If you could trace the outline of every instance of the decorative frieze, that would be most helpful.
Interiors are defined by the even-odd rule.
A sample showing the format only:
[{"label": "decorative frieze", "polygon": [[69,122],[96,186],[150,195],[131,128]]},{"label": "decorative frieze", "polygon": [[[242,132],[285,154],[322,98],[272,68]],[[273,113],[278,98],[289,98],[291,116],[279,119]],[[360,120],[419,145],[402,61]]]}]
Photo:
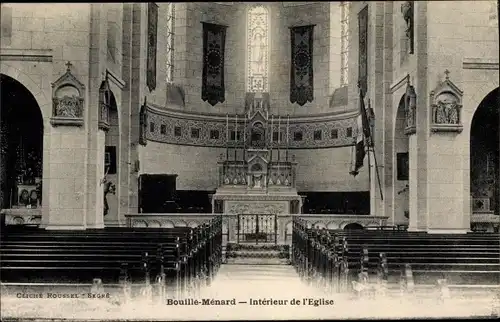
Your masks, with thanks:
[{"label": "decorative frieze", "polygon": [[229,202],[225,213],[234,214],[283,214],[288,213],[287,203],[281,201],[275,202],[269,202],[265,203],[258,201],[253,203],[245,202]]},{"label": "decorative frieze", "polygon": [[52,91],[53,111],[51,121],[52,126],[59,126],[63,125],[68,126],[83,126],[84,122],[83,116],[84,104],[85,86],[72,74],[71,69],[72,64],[69,62],[66,64],[67,68],[66,73],[64,74],[52,84],[53,92]]},{"label": "decorative frieze", "polygon": [[[226,119],[222,117],[204,115],[202,117],[179,113],[172,113],[166,110],[159,110],[151,108],[146,103],[141,110],[141,144],[146,144],[146,140],[151,141],[171,144],[226,148]],[[357,130],[355,117],[339,119],[330,118],[320,122],[316,116],[309,121],[305,118],[295,119],[291,117],[289,127],[289,149],[329,148],[354,145]],[[243,146],[244,134],[231,136],[235,129],[235,120],[229,120],[230,147]],[[243,131],[244,125],[244,116],[238,116],[238,131]],[[284,139],[286,136],[286,125],[283,121],[280,127]],[[316,131],[321,131],[322,135],[320,140],[314,137]],[[269,143],[270,141],[271,130],[266,130],[265,134]],[[278,125],[274,124],[273,132],[278,132]],[[286,145],[285,138],[280,144],[283,149]],[[278,142],[273,140],[272,147],[277,148]],[[247,141],[251,136],[247,134]],[[191,129],[196,129],[195,133]],[[298,133],[302,135],[294,135]]]},{"label": "decorative frieze", "polygon": [[430,98],[432,114],[431,130],[433,132],[461,132],[463,129],[461,118],[463,92],[449,79],[449,71],[445,70],[445,80],[438,85],[430,94]]}]

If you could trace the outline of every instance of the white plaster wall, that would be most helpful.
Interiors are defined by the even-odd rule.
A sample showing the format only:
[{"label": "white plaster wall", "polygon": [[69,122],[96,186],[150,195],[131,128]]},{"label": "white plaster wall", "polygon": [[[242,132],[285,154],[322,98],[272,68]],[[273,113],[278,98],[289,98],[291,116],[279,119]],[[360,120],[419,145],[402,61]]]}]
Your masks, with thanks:
[{"label": "white plaster wall", "polygon": [[[141,173],[154,173],[177,174],[177,190],[216,190],[218,179],[217,162],[220,154],[226,154],[225,149],[175,145],[153,142],[148,142],[147,146],[139,148],[141,164]],[[359,175],[354,178],[349,173],[350,168],[352,147],[344,147],[340,148],[297,150],[289,150],[289,156],[295,155],[297,164],[297,190],[302,191],[368,191],[368,177],[367,162],[365,158],[365,165],[361,170]]]}]

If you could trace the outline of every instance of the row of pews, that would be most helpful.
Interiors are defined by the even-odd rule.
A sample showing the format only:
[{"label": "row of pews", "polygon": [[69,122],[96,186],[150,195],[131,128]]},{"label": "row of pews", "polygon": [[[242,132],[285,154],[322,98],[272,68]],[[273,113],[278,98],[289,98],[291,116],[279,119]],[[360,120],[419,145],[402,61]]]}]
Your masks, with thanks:
[{"label": "row of pews", "polygon": [[104,285],[148,285],[155,284],[170,290],[175,290],[174,295],[180,296],[210,283],[222,263],[222,216],[216,216],[208,223],[196,228],[184,227],[150,229],[144,228],[110,228],[80,231],[49,231],[35,228],[31,229],[4,228],[1,233],[0,266],[0,276],[2,284],[30,283],[79,284],[98,283]]},{"label": "row of pews", "polygon": [[393,230],[332,230],[309,228],[306,221],[298,217],[293,220],[292,249],[293,264],[301,277],[333,292],[355,291],[369,284],[369,280],[376,280],[378,284],[395,285],[404,291],[412,291],[415,287],[447,284],[462,287],[498,287],[500,283],[500,240],[497,234],[474,233],[464,234],[428,234],[424,232],[412,232]]}]

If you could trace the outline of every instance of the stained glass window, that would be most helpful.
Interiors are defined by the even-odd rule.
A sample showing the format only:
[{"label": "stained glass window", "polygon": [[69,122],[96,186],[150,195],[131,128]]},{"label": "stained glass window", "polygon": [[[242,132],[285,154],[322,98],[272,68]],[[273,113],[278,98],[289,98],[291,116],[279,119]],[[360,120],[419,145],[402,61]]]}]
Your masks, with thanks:
[{"label": "stained glass window", "polygon": [[249,10],[247,17],[247,65],[248,72],[247,77],[247,88],[248,92],[269,92],[268,77],[269,51],[269,14],[267,9],[262,6],[256,6]]},{"label": "stained glass window", "polygon": [[348,58],[349,36],[349,2],[347,1],[340,2],[341,14],[341,74],[341,85],[343,86],[348,84]]},{"label": "stained glass window", "polygon": [[174,3],[168,3],[166,19],[167,28],[166,53],[167,60],[166,65],[166,79],[167,83],[173,83],[174,69],[174,38],[175,18],[175,14]]}]

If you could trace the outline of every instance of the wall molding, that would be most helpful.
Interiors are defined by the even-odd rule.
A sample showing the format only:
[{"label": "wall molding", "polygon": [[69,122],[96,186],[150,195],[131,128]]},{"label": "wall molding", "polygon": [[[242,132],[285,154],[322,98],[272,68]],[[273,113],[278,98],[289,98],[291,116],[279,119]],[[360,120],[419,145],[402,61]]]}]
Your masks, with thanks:
[{"label": "wall molding", "polygon": [[[226,114],[222,113],[211,113],[191,111],[187,111],[165,107],[164,107],[148,102],[148,110],[154,113],[169,116],[174,116],[188,119],[199,120],[226,121]],[[320,122],[356,118],[359,113],[358,108],[348,111],[337,111],[307,115],[289,115],[290,119],[290,122],[300,123],[301,122],[305,123]],[[235,114],[229,114],[229,119],[234,121]],[[284,114],[282,116],[282,121],[288,116]],[[273,115],[276,122],[278,116],[277,114]],[[237,117],[241,119],[243,114],[239,114]],[[268,115],[271,117],[272,113]]]},{"label": "wall molding", "polygon": [[494,70],[498,71],[499,67],[499,63],[497,60],[484,58],[464,58],[463,63],[463,69],[476,70]]},{"label": "wall molding", "polygon": [[53,56],[52,49],[26,49],[4,48],[0,48],[0,61],[26,61],[49,62],[53,62]]}]

